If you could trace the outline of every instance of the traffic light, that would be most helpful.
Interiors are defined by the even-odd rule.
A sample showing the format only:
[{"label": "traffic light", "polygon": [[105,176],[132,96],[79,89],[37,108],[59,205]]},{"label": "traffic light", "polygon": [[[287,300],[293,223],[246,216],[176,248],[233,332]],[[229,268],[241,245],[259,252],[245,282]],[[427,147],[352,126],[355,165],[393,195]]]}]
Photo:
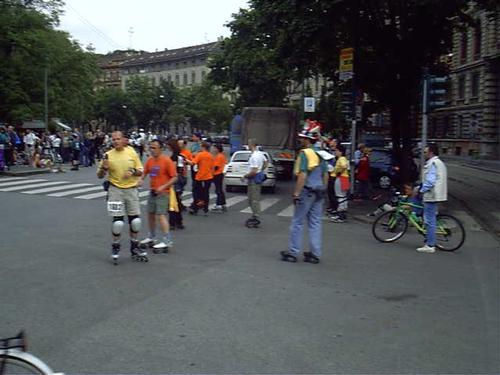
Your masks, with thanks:
[{"label": "traffic light", "polygon": [[426,96],[424,112],[430,112],[436,109],[444,107],[447,105],[446,97],[447,95],[447,89],[448,77],[441,77],[429,75],[426,79],[427,80],[426,85],[427,90],[424,93]]}]

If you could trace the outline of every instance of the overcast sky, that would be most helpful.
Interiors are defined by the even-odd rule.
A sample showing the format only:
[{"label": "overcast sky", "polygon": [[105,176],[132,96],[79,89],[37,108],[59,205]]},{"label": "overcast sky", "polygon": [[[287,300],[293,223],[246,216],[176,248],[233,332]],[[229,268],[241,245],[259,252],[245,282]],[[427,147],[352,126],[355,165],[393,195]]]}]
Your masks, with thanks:
[{"label": "overcast sky", "polygon": [[[98,53],[104,53],[119,49],[133,48],[153,52],[157,50],[172,49],[216,41],[219,36],[229,36],[231,31],[223,25],[232,19],[232,14],[238,12],[240,8],[248,8],[247,0],[91,0],[66,0],[65,13],[61,19],[60,29],[67,31],[84,47],[91,43]],[[133,33],[128,32],[133,29]]]}]

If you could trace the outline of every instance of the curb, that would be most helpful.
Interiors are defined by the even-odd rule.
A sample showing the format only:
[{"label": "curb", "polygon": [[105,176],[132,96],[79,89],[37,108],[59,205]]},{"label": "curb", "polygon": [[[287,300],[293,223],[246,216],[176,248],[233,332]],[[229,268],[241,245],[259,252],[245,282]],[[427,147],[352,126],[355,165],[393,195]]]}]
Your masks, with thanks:
[{"label": "curb", "polygon": [[0,172],[0,176],[24,176],[41,174],[52,173],[51,170],[45,169],[41,169],[43,170],[31,170],[11,171],[6,171]]}]

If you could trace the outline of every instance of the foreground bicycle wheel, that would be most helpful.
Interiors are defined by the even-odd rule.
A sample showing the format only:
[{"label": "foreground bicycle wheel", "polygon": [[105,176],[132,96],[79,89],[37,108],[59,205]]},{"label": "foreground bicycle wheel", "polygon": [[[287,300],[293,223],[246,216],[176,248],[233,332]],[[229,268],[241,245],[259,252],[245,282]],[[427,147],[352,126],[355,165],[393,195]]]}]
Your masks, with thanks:
[{"label": "foreground bicycle wheel", "polygon": [[408,220],[404,214],[399,213],[395,211],[387,211],[377,217],[375,221],[372,226],[372,234],[378,241],[386,243],[393,242],[397,240],[403,236],[407,229],[408,225]]},{"label": "foreground bicycle wheel", "polygon": [[461,247],[464,242],[466,237],[464,228],[461,222],[456,218],[450,215],[444,214],[439,214],[436,218],[436,245],[440,250],[449,251],[454,251]]},{"label": "foreground bicycle wheel", "polygon": [[[35,360],[24,355],[23,356],[19,356],[15,354],[8,354],[0,356],[0,371],[1,375],[15,375],[28,374],[49,375],[56,374],[43,363],[37,359]],[[3,363],[3,369],[2,366],[2,361]]]}]

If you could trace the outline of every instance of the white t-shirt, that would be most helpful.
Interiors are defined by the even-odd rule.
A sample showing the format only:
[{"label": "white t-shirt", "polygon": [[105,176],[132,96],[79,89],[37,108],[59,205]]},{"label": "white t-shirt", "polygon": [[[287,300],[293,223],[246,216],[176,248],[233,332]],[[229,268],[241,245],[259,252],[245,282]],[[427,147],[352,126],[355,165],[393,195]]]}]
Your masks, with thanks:
[{"label": "white t-shirt", "polygon": [[257,172],[260,172],[263,168],[267,160],[263,152],[259,151],[260,150],[257,150],[253,151],[249,159],[249,163],[250,169],[255,168],[257,168]]},{"label": "white t-shirt", "polygon": [[53,147],[58,148],[61,146],[61,139],[58,137],[54,137],[56,138],[52,139],[52,143]]}]

